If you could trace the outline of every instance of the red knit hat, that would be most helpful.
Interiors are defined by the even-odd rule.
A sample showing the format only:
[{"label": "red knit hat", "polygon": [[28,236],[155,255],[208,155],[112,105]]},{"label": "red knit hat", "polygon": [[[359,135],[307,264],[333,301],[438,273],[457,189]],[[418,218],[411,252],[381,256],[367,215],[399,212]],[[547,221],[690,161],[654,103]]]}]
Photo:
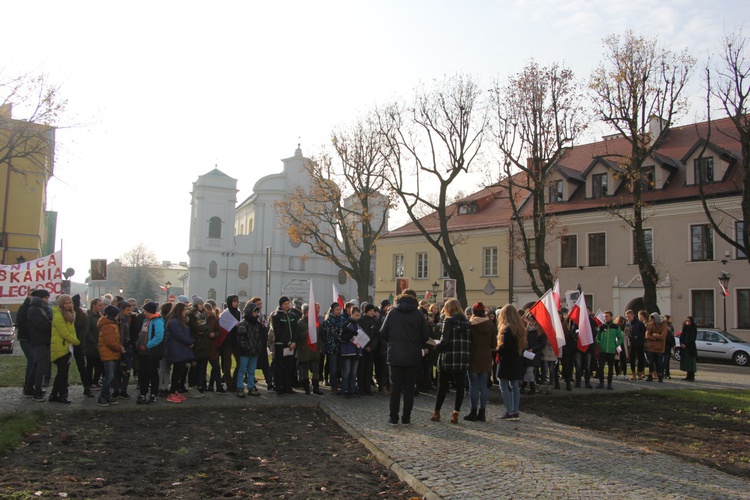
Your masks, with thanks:
[{"label": "red knit hat", "polygon": [[472,307],[472,311],[474,315],[482,317],[485,315],[485,307],[483,303],[481,302],[476,302]]}]

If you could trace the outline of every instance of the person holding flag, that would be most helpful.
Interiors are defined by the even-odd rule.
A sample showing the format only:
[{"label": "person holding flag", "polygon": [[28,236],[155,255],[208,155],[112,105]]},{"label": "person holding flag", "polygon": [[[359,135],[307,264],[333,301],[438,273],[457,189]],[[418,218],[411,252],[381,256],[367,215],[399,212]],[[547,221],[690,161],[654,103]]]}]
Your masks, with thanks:
[{"label": "person holding flag", "polygon": [[608,368],[608,374],[607,379],[608,381],[607,390],[613,390],[612,384],[614,369],[615,354],[618,347],[622,345],[623,341],[623,337],[620,327],[613,323],[613,316],[611,311],[604,311],[604,316],[605,322],[600,326],[597,334],[596,341],[600,349],[599,366],[598,370],[599,382],[597,389],[604,389],[604,369],[606,364]]},{"label": "person holding flag", "polygon": [[[323,350],[320,341],[321,337],[321,323],[319,320],[319,311],[320,305],[315,302],[313,311],[308,303],[302,305],[303,316],[297,324],[298,330],[297,365],[299,379],[302,383],[306,394],[323,395],[319,385],[319,372],[318,368],[320,359],[320,352]],[[310,333],[314,330],[316,340],[312,342]],[[312,389],[310,383],[312,377]]]},{"label": "person holding flag", "polygon": [[272,315],[271,320],[275,338],[274,349],[275,368],[274,373],[275,388],[277,395],[288,394],[296,394],[292,387],[292,380],[294,376],[295,362],[294,353],[297,347],[297,337],[298,333],[297,316],[291,312],[292,305],[288,296],[281,296],[278,301],[279,305]]}]

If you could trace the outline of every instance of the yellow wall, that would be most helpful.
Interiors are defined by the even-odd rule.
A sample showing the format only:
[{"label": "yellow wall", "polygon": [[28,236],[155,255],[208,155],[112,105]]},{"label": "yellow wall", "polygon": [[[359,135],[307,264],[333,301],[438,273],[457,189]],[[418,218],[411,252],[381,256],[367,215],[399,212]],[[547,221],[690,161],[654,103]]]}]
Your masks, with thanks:
[{"label": "yellow wall", "polygon": [[[489,306],[502,306],[508,302],[509,273],[508,236],[507,228],[492,228],[488,229],[462,232],[461,236],[464,242],[456,246],[456,252],[463,270],[467,291],[467,300],[470,304],[461,304],[465,307],[479,301]],[[378,240],[376,252],[377,258],[375,286],[376,304],[390,295],[395,295],[396,281],[394,274],[394,255],[404,254],[404,277],[410,278],[410,287],[415,290],[420,297],[427,291],[432,292],[432,284],[437,281],[442,289],[442,266],[438,252],[421,236],[385,237]],[[498,276],[483,276],[483,248],[493,246],[498,248]],[[417,253],[428,252],[428,279],[416,279]],[[493,295],[488,295],[483,291],[489,279],[496,290]],[[439,304],[443,302],[442,292],[438,291],[437,300]]]}]

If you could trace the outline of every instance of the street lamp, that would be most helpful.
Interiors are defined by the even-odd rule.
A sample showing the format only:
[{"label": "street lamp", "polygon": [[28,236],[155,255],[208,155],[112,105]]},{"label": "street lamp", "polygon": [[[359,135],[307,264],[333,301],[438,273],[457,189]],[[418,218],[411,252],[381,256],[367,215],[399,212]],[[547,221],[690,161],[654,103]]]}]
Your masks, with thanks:
[{"label": "street lamp", "polygon": [[172,283],[169,281],[168,280],[165,284],[167,300],[168,302],[170,296],[171,288]]},{"label": "street lamp", "polygon": [[724,298],[723,308],[724,324],[724,331],[727,331],[726,312],[726,299],[728,295],[728,284],[730,280],[730,274],[724,271],[721,271],[721,275],[718,279],[722,287],[722,294]]},{"label": "street lamp", "polygon": [[434,303],[437,303],[437,294],[439,286],[440,286],[438,282],[434,282],[431,286],[432,286],[433,290]]}]

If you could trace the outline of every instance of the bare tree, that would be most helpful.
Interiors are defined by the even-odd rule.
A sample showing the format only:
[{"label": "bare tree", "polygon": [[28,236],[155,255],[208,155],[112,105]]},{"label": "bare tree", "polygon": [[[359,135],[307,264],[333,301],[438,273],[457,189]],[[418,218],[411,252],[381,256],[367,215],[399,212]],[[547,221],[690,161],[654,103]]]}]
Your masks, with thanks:
[{"label": "bare tree", "polygon": [[[434,83],[431,88],[418,88],[412,104],[394,103],[378,110],[380,124],[388,154],[389,181],[412,222],[429,244],[437,250],[445,270],[450,277],[457,280],[457,297],[462,304],[466,304],[466,288],[463,272],[454,247],[462,241],[460,234],[450,232],[449,221],[457,212],[450,202],[452,195],[449,191],[457,177],[468,172],[481,150],[488,121],[481,90],[470,76],[456,75]],[[422,217],[421,206],[433,212],[431,216]],[[437,218],[437,228],[425,223]],[[432,195],[433,187],[437,188],[437,199]]]},{"label": "bare tree", "polygon": [[[520,236],[517,242],[521,244],[521,253],[532,288],[539,297],[554,285],[554,274],[545,257],[546,237],[555,221],[546,212],[550,171],[573,145],[585,129],[585,112],[582,104],[583,92],[572,71],[557,64],[542,68],[532,60],[520,73],[511,76],[504,84],[496,84],[492,92],[495,117],[495,139],[502,156],[502,166],[504,178],[498,185],[506,189],[513,213],[513,222]],[[531,202],[532,210],[523,216],[522,207]],[[531,235],[526,227],[531,224]]]},{"label": "bare tree", "polygon": [[[719,107],[726,112],[737,132],[742,152],[741,164],[742,174],[742,187],[738,186],[742,193],[742,234],[734,235],[723,228],[716,214],[730,215],[723,211],[717,211],[715,207],[709,205],[703,182],[703,173],[699,172],[699,184],[704,211],[716,234],[745,255],[750,264],[750,107],[750,40],[739,30],[726,36],[722,43],[723,52],[715,68],[706,67],[707,99],[710,126],[710,114],[713,103],[718,102]],[[704,152],[710,140],[711,126],[704,147]],[[737,221],[736,217],[729,215],[733,220]],[[700,161],[697,168],[702,168]]]},{"label": "bare tree", "polygon": [[[20,174],[41,173],[48,178],[53,175],[54,156],[54,129],[68,102],[59,96],[60,87],[50,83],[45,75],[35,75],[7,76],[0,71],[0,164],[7,165],[10,170]],[[13,113],[23,117],[23,119],[13,119]]]},{"label": "bare tree", "polygon": [[114,277],[113,281],[125,284],[123,294],[127,297],[135,297],[139,304],[146,299],[155,299],[159,292],[159,285],[162,281],[162,273],[155,255],[145,244],[140,243],[121,256],[121,265],[117,272],[123,275]]},{"label": "bare tree", "polygon": [[331,136],[331,146],[335,155],[322,155],[315,161],[308,162],[305,167],[310,178],[310,187],[297,187],[286,200],[274,204],[281,220],[281,227],[287,230],[292,240],[307,244],[313,253],[327,258],[356,281],[359,299],[366,300],[369,296],[372,263],[375,253],[376,240],[387,230],[387,215],[395,200],[385,180],[385,165],[382,138],[372,117],[365,117],[348,129],[333,132]]},{"label": "bare tree", "polygon": [[659,311],[656,292],[659,275],[649,256],[643,227],[646,203],[642,199],[643,164],[663,142],[673,121],[686,111],[688,106],[687,100],[682,94],[695,61],[687,52],[673,53],[657,46],[656,40],[637,36],[630,30],[622,37],[615,35],[605,38],[605,61],[593,72],[589,86],[597,115],[606,123],[612,126],[629,144],[629,154],[612,158],[621,168],[610,172],[625,182],[632,195],[632,214],[614,206],[613,212],[624,220],[634,231],[635,257],[644,288],[644,305],[648,311]]}]

